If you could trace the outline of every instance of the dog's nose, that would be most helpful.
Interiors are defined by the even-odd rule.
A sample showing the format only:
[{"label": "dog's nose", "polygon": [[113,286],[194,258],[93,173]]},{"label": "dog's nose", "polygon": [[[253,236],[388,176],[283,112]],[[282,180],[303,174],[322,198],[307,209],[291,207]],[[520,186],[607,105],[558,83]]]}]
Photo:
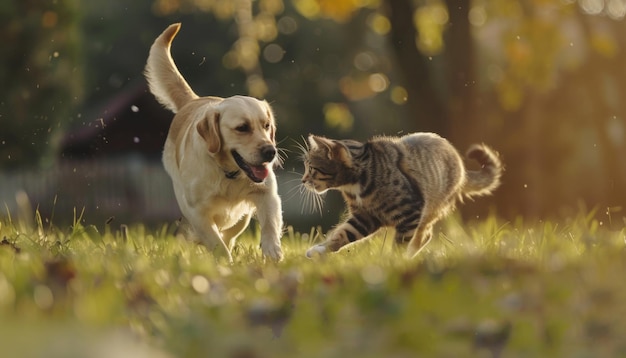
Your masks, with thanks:
[{"label": "dog's nose", "polygon": [[267,145],[261,148],[261,155],[263,160],[267,162],[271,161],[275,158],[276,154],[276,148],[272,145]]}]

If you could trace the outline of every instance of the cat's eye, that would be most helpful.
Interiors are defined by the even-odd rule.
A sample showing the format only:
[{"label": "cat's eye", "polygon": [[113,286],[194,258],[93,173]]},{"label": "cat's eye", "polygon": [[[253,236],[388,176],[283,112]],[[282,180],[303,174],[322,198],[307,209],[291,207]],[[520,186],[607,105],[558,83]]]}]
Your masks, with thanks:
[{"label": "cat's eye", "polygon": [[[309,166],[309,171],[312,172],[316,172],[324,176],[328,176],[327,177],[331,176],[331,174],[322,170],[318,169],[320,168],[314,168],[316,167]],[[325,179],[323,178],[318,178],[321,179]]]},{"label": "cat's eye", "polygon": [[315,171],[323,175],[328,175],[328,174],[321,170],[317,168],[313,168]]}]

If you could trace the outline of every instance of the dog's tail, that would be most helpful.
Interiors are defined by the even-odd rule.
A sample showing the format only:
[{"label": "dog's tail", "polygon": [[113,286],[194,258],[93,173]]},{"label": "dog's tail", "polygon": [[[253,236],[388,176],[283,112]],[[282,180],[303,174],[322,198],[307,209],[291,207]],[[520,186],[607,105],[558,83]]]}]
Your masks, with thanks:
[{"label": "dog's tail", "polygon": [[462,193],[468,197],[486,195],[491,194],[500,184],[500,178],[504,169],[501,161],[496,151],[483,144],[473,144],[468,150],[466,154],[467,158],[476,160],[481,166],[480,170],[466,170],[467,180]]},{"label": "dog's tail", "polygon": [[145,75],[149,85],[150,90],[160,103],[175,113],[186,104],[192,100],[198,97],[185,80],[178,70],[170,54],[170,49],[172,41],[180,29],[181,24],[177,23],[169,26],[154,42],[150,50],[145,71]]}]

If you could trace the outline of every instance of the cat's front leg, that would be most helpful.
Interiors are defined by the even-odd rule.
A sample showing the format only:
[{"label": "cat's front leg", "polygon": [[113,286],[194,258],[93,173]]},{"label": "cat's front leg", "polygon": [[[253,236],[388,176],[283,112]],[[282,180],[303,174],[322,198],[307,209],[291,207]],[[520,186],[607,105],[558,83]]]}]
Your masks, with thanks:
[{"label": "cat's front leg", "polygon": [[330,233],[329,233],[325,242],[318,244],[308,249],[306,253],[307,257],[311,258],[315,256],[320,256],[325,254],[328,252],[333,252],[337,251],[344,246],[350,242],[346,236],[346,231],[341,227],[346,224],[342,224]]},{"label": "cat's front leg", "polygon": [[306,256],[310,258],[316,256],[323,255],[329,252],[333,252],[337,251],[346,245],[368,236],[376,231],[381,226],[370,220],[363,218],[352,216],[345,222],[341,224],[328,234],[327,240],[322,243],[309,248],[306,253]]}]

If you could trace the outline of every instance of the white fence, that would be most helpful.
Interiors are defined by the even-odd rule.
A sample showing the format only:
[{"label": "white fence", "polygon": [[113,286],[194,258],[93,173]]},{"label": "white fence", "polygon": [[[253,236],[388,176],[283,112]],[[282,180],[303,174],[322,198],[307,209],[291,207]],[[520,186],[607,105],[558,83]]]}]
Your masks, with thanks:
[{"label": "white fence", "polygon": [[20,211],[19,196],[26,194],[33,209],[39,210],[44,217],[65,222],[73,219],[74,209],[79,213],[84,209],[86,218],[97,220],[105,220],[114,215],[118,220],[152,222],[174,220],[180,217],[170,180],[159,161],[147,161],[135,158],[116,160],[65,161],[47,170],[32,170],[0,173],[0,212],[6,214],[7,209],[12,215]]},{"label": "white fence", "polygon": [[[84,209],[84,220],[90,224],[102,224],[111,217],[115,217],[115,224],[140,222],[148,224],[157,224],[180,219],[181,215],[177,205],[170,180],[160,161],[148,161],[133,157],[126,157],[114,160],[64,161],[47,170],[37,170],[0,172],[0,218],[8,213],[14,216],[33,215],[19,206],[15,196],[27,197],[31,210],[38,210],[43,218],[52,219],[53,224],[60,225],[72,222],[75,210],[78,214]],[[323,217],[318,213],[312,214],[304,201],[297,187],[300,182],[300,175],[284,169],[278,169],[279,191],[283,204],[283,213],[286,224],[303,227],[307,232],[310,227],[326,222],[334,223],[342,209],[340,196],[326,198]]]}]

